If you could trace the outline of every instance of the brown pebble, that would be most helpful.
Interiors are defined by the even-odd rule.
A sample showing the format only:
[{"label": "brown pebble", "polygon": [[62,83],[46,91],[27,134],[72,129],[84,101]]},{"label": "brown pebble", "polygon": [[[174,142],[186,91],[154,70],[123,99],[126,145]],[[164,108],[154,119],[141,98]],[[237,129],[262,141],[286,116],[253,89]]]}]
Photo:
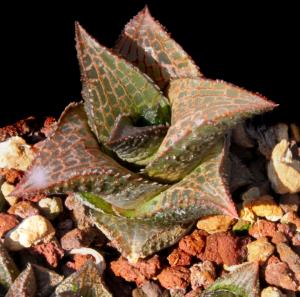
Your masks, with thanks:
[{"label": "brown pebble", "polygon": [[265,279],[268,284],[283,288],[284,289],[295,291],[297,290],[298,284],[297,280],[294,277],[292,272],[289,268],[287,264],[283,262],[279,262],[277,263],[271,263],[266,266],[265,273]]},{"label": "brown pebble", "polygon": [[163,287],[167,289],[183,289],[187,288],[190,282],[190,271],[188,268],[181,266],[177,266],[175,267],[168,267],[162,270],[162,271],[157,277],[159,281],[162,286]]},{"label": "brown pebble", "polygon": [[242,250],[241,252],[242,247],[240,246],[238,238],[233,236],[230,232],[221,232],[220,233],[216,233],[208,236],[206,241],[206,245],[202,260],[206,260],[214,262],[218,264],[224,264],[229,266],[239,264],[242,260],[242,256],[241,258]]},{"label": "brown pebble", "polygon": [[22,177],[24,173],[23,171],[11,168],[0,168],[0,175],[1,175],[5,176],[5,180],[9,183],[14,185],[18,182],[19,182]]},{"label": "brown pebble", "polygon": [[275,235],[276,229],[276,224],[272,222],[262,219],[258,220],[257,220],[249,230],[249,235],[257,239],[260,237],[272,237]]},{"label": "brown pebble", "polygon": [[288,240],[286,236],[283,232],[279,231],[276,231],[273,237],[272,238],[272,243],[276,244],[284,242],[287,242]]},{"label": "brown pebble", "polygon": [[280,255],[280,259],[284,262],[288,264],[289,268],[294,272],[296,278],[300,283],[300,259],[299,255],[292,250],[286,243],[280,243],[276,246],[278,254]]},{"label": "brown pebble", "polygon": [[70,261],[66,263],[66,265],[70,270],[77,271],[90,259],[92,259],[94,258],[90,255],[75,254],[73,257],[73,261]]},{"label": "brown pebble", "polygon": [[190,268],[191,274],[191,285],[193,290],[195,290],[198,288],[202,287],[206,288],[212,284],[215,281],[216,277],[216,273],[215,268],[212,262],[208,261],[203,261],[205,262],[195,264]]},{"label": "brown pebble", "polygon": [[158,257],[159,256],[155,255],[149,259],[145,260],[140,260],[134,264],[128,262],[128,260],[121,256],[118,260],[111,262],[111,268],[115,275],[123,278],[129,282],[135,282],[139,287],[146,283],[150,279],[157,275],[157,274],[160,269],[160,262]]},{"label": "brown pebble", "polygon": [[191,256],[182,250],[177,248],[172,251],[172,253],[168,256],[167,260],[168,259],[170,266],[187,266],[191,264]]},{"label": "brown pebble", "polygon": [[20,201],[9,208],[7,212],[10,214],[16,215],[17,216],[23,219],[30,216],[37,215],[39,214],[39,210],[38,209],[32,202],[28,201]]},{"label": "brown pebble", "polygon": [[188,254],[192,256],[195,256],[200,257],[204,249],[207,235],[209,235],[204,231],[200,230],[196,230],[190,235],[184,236],[179,242],[179,248]]},{"label": "brown pebble", "polygon": [[81,230],[77,228],[66,233],[61,239],[61,245],[64,250],[69,250],[82,247],[88,247],[91,243],[93,240],[95,236],[95,234],[92,229],[89,229]]},{"label": "brown pebble", "polygon": [[287,224],[277,223],[277,229],[278,231],[283,233],[287,238],[288,240],[292,240],[290,239],[294,236],[296,229],[296,227],[292,224]]},{"label": "brown pebble", "polygon": [[19,224],[19,221],[17,217],[13,215],[10,214],[0,213],[0,237],[4,236],[6,233],[15,227]]},{"label": "brown pebble", "polygon": [[35,254],[45,257],[44,258],[50,266],[54,268],[58,266],[59,262],[62,258],[64,256],[64,252],[57,241],[52,241],[48,243],[44,243],[36,245],[30,248],[30,253]]}]

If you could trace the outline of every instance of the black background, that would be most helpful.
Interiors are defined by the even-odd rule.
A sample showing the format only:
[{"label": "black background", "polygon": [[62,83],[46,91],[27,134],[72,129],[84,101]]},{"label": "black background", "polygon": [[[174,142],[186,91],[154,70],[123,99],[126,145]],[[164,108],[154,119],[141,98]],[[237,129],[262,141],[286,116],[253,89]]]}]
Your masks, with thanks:
[{"label": "black background", "polygon": [[281,104],[280,109],[273,114],[289,120],[299,120],[299,110],[297,106],[299,83],[299,19],[296,8],[290,5],[274,4],[264,7],[251,1],[240,1],[239,4],[228,1],[183,1],[179,2],[171,1],[83,1],[77,4],[73,1],[68,4],[40,1],[44,4],[19,4],[13,3],[1,9],[1,87],[0,126],[30,115],[44,116],[49,115],[57,116],[69,102],[80,100],[80,79],[76,56],[74,36],[74,21],[79,21],[85,29],[103,44],[111,47],[126,23],[147,3],[153,16],[171,32],[173,37],[193,58],[207,77],[223,79],[256,92],[262,93],[270,99]]}]

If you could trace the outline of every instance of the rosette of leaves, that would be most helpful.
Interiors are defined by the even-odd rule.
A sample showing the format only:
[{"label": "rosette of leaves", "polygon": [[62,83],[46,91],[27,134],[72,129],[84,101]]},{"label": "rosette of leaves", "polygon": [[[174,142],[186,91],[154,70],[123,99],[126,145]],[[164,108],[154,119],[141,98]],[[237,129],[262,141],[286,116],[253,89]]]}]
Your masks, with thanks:
[{"label": "rosette of leaves", "polygon": [[132,261],[149,255],[175,243],[188,231],[196,219],[208,214],[224,214],[237,217],[237,213],[228,188],[228,179],[230,175],[230,160],[227,156],[230,142],[226,134],[238,123],[250,117],[273,109],[276,105],[262,97],[225,82],[205,78],[188,54],[175,42],[158,22],[153,19],[146,7],[128,23],[113,49],[105,48],[89,35],[80,25],[76,24],[76,44],[82,77],[82,91],[83,103],[71,103],[60,117],[56,130],[44,143],[42,148],[12,195],[26,198],[40,193],[53,194],[72,192],[85,205],[90,208],[90,214],[95,223],[106,235],[123,255]]}]

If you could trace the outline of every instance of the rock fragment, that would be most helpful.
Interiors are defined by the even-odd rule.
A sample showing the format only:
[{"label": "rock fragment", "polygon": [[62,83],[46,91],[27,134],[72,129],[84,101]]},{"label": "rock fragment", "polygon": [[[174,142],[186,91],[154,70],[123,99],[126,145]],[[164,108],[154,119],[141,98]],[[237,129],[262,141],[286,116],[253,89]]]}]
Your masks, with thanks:
[{"label": "rock fragment", "polygon": [[260,217],[264,217],[271,221],[278,221],[283,215],[283,211],[270,195],[265,195],[259,197],[251,202],[251,208],[252,210],[256,215]]},{"label": "rock fragment", "polygon": [[24,218],[39,214],[39,210],[37,208],[32,202],[28,201],[20,201],[9,208],[7,212],[10,214],[12,214],[21,218],[24,219]]},{"label": "rock fragment", "polygon": [[260,237],[260,238],[252,242],[247,245],[248,255],[248,261],[251,262],[259,261],[261,264],[267,261],[267,260],[273,253],[275,249],[275,247],[270,243],[266,237]]},{"label": "rock fragment", "polygon": [[213,216],[209,216],[201,218],[197,223],[197,228],[205,231],[210,234],[218,232],[223,232],[228,231],[231,225],[233,224],[234,220],[232,217],[224,215],[211,215]]},{"label": "rock fragment", "polygon": [[39,215],[35,215],[29,217],[25,219],[16,227],[6,234],[4,244],[9,250],[16,251],[20,250],[24,248],[28,248],[39,243],[43,242],[45,243],[50,241],[53,237],[55,233],[55,230],[50,222],[45,218]]},{"label": "rock fragment", "polygon": [[95,234],[92,229],[88,228],[90,229],[81,230],[77,228],[74,229],[66,233],[61,239],[61,245],[64,250],[69,250],[82,247],[88,247],[94,239],[95,235]]},{"label": "rock fragment", "polygon": [[62,201],[60,197],[54,197],[48,198],[50,197],[46,197],[38,201],[38,205],[41,210],[42,214],[46,217],[51,220],[55,219],[62,211],[63,213],[63,205]]},{"label": "rock fragment", "polygon": [[216,273],[215,268],[212,262],[208,261],[203,261],[205,262],[195,264],[190,268],[191,274],[191,285],[193,290],[195,290],[202,287],[206,288],[214,282],[216,278]]},{"label": "rock fragment", "polygon": [[230,233],[221,232],[212,234],[207,237],[206,245],[204,253],[201,260],[206,260],[214,262],[218,264],[224,264],[230,266],[239,264],[242,260],[243,250],[241,246],[237,237],[235,237]]},{"label": "rock fragment", "polygon": [[286,224],[293,224],[295,227],[297,232],[300,232],[300,219],[296,212],[287,212],[281,219],[281,223]]},{"label": "rock fragment", "polygon": [[175,266],[177,267],[168,267],[162,270],[162,271],[157,277],[159,281],[162,286],[163,287],[167,289],[183,289],[187,288],[190,282],[190,271],[188,268],[180,266]]},{"label": "rock fragment", "polygon": [[18,136],[15,136],[10,138],[5,141],[0,143],[0,168],[4,168],[20,170],[25,171],[29,166],[34,158],[34,154],[29,145],[27,145],[24,139]]},{"label": "rock fragment", "polygon": [[202,257],[201,256],[201,255],[204,249],[206,241],[207,233],[204,231],[199,230],[195,230],[191,235],[184,236],[179,242],[179,248],[184,251],[188,254],[192,256]]},{"label": "rock fragment", "polygon": [[111,262],[111,268],[115,275],[123,278],[127,281],[131,282],[135,282],[139,287],[146,283],[147,281],[156,276],[161,267],[160,266],[160,262],[157,254],[149,259],[145,260],[140,260],[134,264],[129,263],[125,258],[121,257],[118,260]]},{"label": "rock fragment", "polygon": [[31,253],[36,254],[34,255],[42,256],[51,267],[55,268],[58,266],[59,262],[62,258],[64,256],[64,252],[57,241],[55,240],[50,241],[52,242],[38,244],[32,247],[31,248]]},{"label": "rock fragment", "polygon": [[268,284],[288,290],[296,291],[297,290],[299,285],[297,281],[294,276],[293,272],[291,271],[286,263],[282,262],[278,261],[280,262],[272,262],[267,264],[265,271],[265,279]]},{"label": "rock fragment", "polygon": [[296,157],[289,143],[287,140],[283,140],[275,146],[272,152],[272,156],[270,161],[268,165],[268,176],[274,190],[275,191],[280,194],[291,193],[296,193],[300,191],[300,162],[297,155]]},{"label": "rock fragment", "polygon": [[19,221],[17,217],[13,215],[4,213],[0,213],[0,237],[4,236],[6,233],[16,227],[19,223]]},{"label": "rock fragment", "polygon": [[277,252],[278,252],[282,261],[288,264],[289,268],[294,272],[295,276],[299,283],[300,283],[300,257],[285,243],[279,243],[281,244],[277,244],[276,249],[277,247]]},{"label": "rock fragment", "polygon": [[261,291],[261,297],[286,297],[286,295],[282,293],[279,289],[275,287],[270,286],[265,288]]},{"label": "rock fragment", "polygon": [[9,182],[4,182],[1,186],[1,191],[5,199],[11,206],[17,203],[17,202],[19,198],[14,196],[10,196],[10,194],[14,191],[15,187],[14,185],[7,183]]},{"label": "rock fragment", "polygon": [[249,230],[249,235],[250,235],[255,238],[264,237],[262,236],[272,237],[275,235],[276,229],[276,224],[263,219],[258,219]]},{"label": "rock fragment", "polygon": [[187,253],[180,249],[177,248],[172,251],[172,253],[168,256],[167,260],[168,259],[170,266],[187,266],[191,264],[191,255],[187,254]]}]

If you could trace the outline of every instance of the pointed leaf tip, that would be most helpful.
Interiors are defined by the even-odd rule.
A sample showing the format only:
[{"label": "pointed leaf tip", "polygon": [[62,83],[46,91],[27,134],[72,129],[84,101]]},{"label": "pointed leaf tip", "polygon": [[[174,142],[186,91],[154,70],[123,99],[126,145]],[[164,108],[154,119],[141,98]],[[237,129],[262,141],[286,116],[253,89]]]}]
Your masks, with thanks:
[{"label": "pointed leaf tip", "polygon": [[201,77],[202,75],[197,66],[189,56],[182,48],[182,47],[173,40],[162,25],[152,17],[147,6],[142,10],[126,25],[117,42],[115,47],[115,51],[136,66],[154,80],[161,89],[164,89],[172,78],[189,77]]},{"label": "pointed leaf tip", "polygon": [[225,296],[240,297],[259,297],[259,262],[247,262],[236,266],[232,272],[227,275],[223,277],[218,278],[212,285],[201,294],[201,297]]},{"label": "pointed leaf tip", "polygon": [[180,180],[200,163],[216,140],[230,129],[240,122],[250,117],[273,109],[277,105],[272,102],[252,93],[228,83],[206,79],[181,78],[172,80],[168,89],[168,95],[172,108],[172,114],[171,125],[166,136],[156,154],[146,168],[145,171],[150,177],[171,182]]}]

